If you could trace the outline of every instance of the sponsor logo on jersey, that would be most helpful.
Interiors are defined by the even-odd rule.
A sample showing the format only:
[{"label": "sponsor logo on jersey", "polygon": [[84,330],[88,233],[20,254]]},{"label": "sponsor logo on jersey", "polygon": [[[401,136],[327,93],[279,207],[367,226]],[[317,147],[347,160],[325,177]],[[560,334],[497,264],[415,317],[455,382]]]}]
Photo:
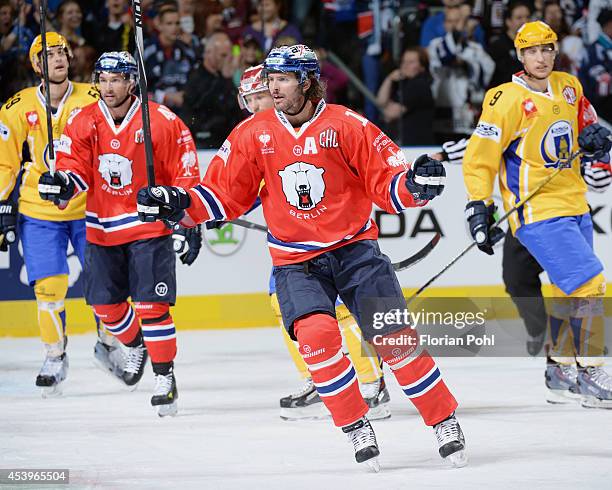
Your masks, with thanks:
[{"label": "sponsor logo on jersey", "polygon": [[8,141],[8,140],[10,136],[10,129],[4,124],[0,121],[0,136],[4,141]]},{"label": "sponsor logo on jersey", "polygon": [[522,103],[522,108],[524,112],[526,117],[531,117],[537,114],[538,111],[536,106],[532,99],[528,98],[529,99],[525,99]]},{"label": "sponsor logo on jersey", "polygon": [[295,145],[293,148],[293,154],[298,157],[302,155],[303,151],[302,147],[299,145]]},{"label": "sponsor logo on jersey", "polygon": [[26,112],[26,119],[31,129],[36,129],[40,128],[40,121],[38,115],[36,111],[29,111],[31,112]]},{"label": "sponsor logo on jersey", "polygon": [[112,139],[110,142],[110,145],[112,149],[119,149],[121,145],[120,141],[116,139]]},{"label": "sponsor logo on jersey", "polygon": [[247,229],[242,227],[237,226],[230,223],[227,224],[218,229],[204,230],[204,244],[212,253],[218,256],[229,256],[238,252],[246,241]]},{"label": "sponsor logo on jersey", "polygon": [[273,139],[271,133],[265,130],[256,132],[257,139],[261,145],[260,148],[262,155],[268,154],[272,154],[275,152]]},{"label": "sponsor logo on jersey", "polygon": [[391,143],[391,139],[385,134],[381,131],[377,136],[372,143],[378,153],[382,151]]},{"label": "sponsor logo on jersey", "polygon": [[183,172],[182,177],[189,177],[193,175],[192,170],[195,170],[197,166],[197,157],[194,151],[190,151],[183,153],[181,157],[181,161]]},{"label": "sponsor logo on jersey", "polygon": [[329,128],[319,133],[319,145],[323,148],[336,148],[339,146],[338,139],[337,131],[333,128]]},{"label": "sponsor logo on jersey", "polygon": [[132,170],[132,161],[119,154],[110,153],[99,155],[99,165],[98,169],[102,177],[111,189],[116,190],[122,189],[127,186],[131,185],[133,173]]},{"label": "sponsor logo on jersey", "polygon": [[67,154],[71,154],[72,139],[68,136],[66,134],[62,134],[59,140],[54,140],[54,146],[56,151],[62,152]]},{"label": "sponsor logo on jersey", "polygon": [[496,125],[480,121],[476,127],[474,134],[482,138],[490,139],[496,142],[500,142],[501,134],[501,129]]},{"label": "sponsor logo on jersey", "polygon": [[306,162],[298,161],[287,166],[282,170],[278,172],[282,180],[282,188],[288,203],[292,206],[299,210],[309,210],[314,208],[323,199],[325,191],[325,185],[323,177],[324,170]]},{"label": "sponsor logo on jersey", "polygon": [[540,145],[541,155],[545,163],[545,167],[554,168],[558,167],[560,163],[570,157],[573,140],[573,130],[571,125],[568,121],[560,120],[552,124],[547,130],[544,135]]},{"label": "sponsor logo on jersey", "polygon": [[135,131],[134,140],[135,143],[138,144],[142,144],[144,141],[144,132],[142,128]]},{"label": "sponsor logo on jersey", "polygon": [[76,116],[77,115],[81,112],[82,108],[74,108],[70,113],[70,114],[67,120],[67,124],[71,126],[72,122]]},{"label": "sponsor logo on jersey", "polygon": [[168,292],[168,287],[166,283],[164,282],[160,282],[155,285],[155,292],[158,296],[162,297],[166,295]]},{"label": "sponsor logo on jersey", "polygon": [[562,89],[562,93],[565,99],[569,104],[574,105],[576,102],[577,98],[576,91],[573,87],[569,86],[565,86],[563,90]]},{"label": "sponsor logo on jersey", "polygon": [[399,148],[395,152],[393,147],[389,146],[387,150],[389,155],[386,157],[386,161],[389,166],[393,167],[397,167],[402,166],[407,169],[408,163],[406,157],[403,151]]},{"label": "sponsor logo on jersey", "polygon": [[231,145],[230,141],[226,139],[222,145],[219,149],[216,154],[219,158],[223,160],[225,166],[226,163],[227,165],[227,160],[231,152]]},{"label": "sponsor logo on jersey", "polygon": [[158,111],[167,119],[171,121],[175,120],[177,116],[167,107],[163,105],[159,105],[161,106],[158,106]]}]

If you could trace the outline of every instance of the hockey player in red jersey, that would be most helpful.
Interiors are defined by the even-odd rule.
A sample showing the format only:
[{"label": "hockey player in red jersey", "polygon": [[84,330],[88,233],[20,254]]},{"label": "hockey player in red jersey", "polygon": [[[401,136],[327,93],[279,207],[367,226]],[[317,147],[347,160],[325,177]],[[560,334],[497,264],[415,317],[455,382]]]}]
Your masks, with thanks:
[{"label": "hockey player in red jersey", "polygon": [[[140,99],[134,95],[138,73],[135,59],[128,52],[109,52],[102,55],[96,62],[94,76],[102,100],[74,113],[68,121],[58,147],[57,173],[44,173],[39,180],[39,195],[62,208],[75,196],[87,191],[86,209],[85,296],[107,329],[126,346],[126,363],[124,381],[129,385],[136,385],[142,376],[147,357],[150,356],[156,380],[155,391],[151,401],[160,416],[176,414],[178,397],[172,363],[176,354],[176,334],[169,307],[174,304],[176,294],[175,257],[171,230],[162,223],[144,223],[138,220],[136,208],[136,190],[147,184],[147,178]],[[190,132],[179,118],[162,104],[150,103],[151,131],[156,178],[159,183],[191,187],[199,182],[199,171],[194,143]],[[184,263],[193,263],[201,243],[200,227],[194,227],[186,234],[191,250],[181,257]],[[127,302],[128,296],[133,300],[134,308]]]},{"label": "hockey player in red jersey", "polygon": [[334,304],[338,294],[355,317],[366,339],[374,342],[381,357],[390,367],[403,390],[418,409],[425,423],[435,429],[440,455],[459,467],[467,463],[464,438],[454,412],[458,404],[446,385],[434,361],[422,347],[407,344],[415,341],[415,331],[405,323],[378,325],[373,320],[377,313],[406,308],[405,298],[388,258],[381,253],[377,243],[378,230],[370,216],[373,202],[388,212],[398,213],[407,208],[421,206],[442,193],[445,182],[444,165],[423,154],[410,166],[400,148],[366,118],[340,105],[326,105],[315,53],[303,44],[272,49],[264,63],[264,74],[276,107],[251,116],[235,128],[214,157],[202,182],[190,189],[160,186],[141,189],[137,195],[141,220],[163,220],[184,223],[234,219],[249,209],[259,192],[269,229],[268,243],[274,266],[273,272],[284,325],[292,338],[297,340],[314,383],[336,426],[341,427],[353,444],[357,462],[367,462],[376,471],[379,451],[372,427],[365,416],[368,408],[359,390],[355,371],[349,358],[344,355]]}]

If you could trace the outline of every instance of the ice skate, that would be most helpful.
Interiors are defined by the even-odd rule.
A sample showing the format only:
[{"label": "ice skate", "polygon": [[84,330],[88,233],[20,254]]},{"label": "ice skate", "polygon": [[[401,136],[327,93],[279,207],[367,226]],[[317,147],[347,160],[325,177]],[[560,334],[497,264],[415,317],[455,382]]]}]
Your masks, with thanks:
[{"label": "ice skate", "polygon": [[590,366],[586,367],[578,367],[577,382],[578,391],[581,397],[581,406],[588,408],[599,408],[612,409],[612,377],[600,366]]},{"label": "ice skate", "polygon": [[377,380],[371,383],[365,383],[359,386],[365,401],[369,407],[369,410],[367,415],[369,420],[377,420],[386,419],[391,417],[391,413],[389,405],[390,398],[383,376]]},{"label": "ice skate", "polygon": [[69,365],[68,361],[68,357],[66,353],[56,356],[49,353],[48,354],[36,379],[36,386],[41,387],[41,393],[43,398],[62,395],[62,388],[61,383],[66,379]]},{"label": "ice skate", "polygon": [[577,380],[577,373],[576,366],[572,364],[571,365],[561,364],[548,357],[545,374],[546,396],[546,402],[553,404],[571,403],[580,399],[580,395],[578,391]]},{"label": "ice skate", "polygon": [[123,384],[125,383],[123,377],[126,358],[124,350],[118,341],[113,340],[111,344],[108,344],[98,340],[94,348],[94,364],[105,372],[112,375],[112,376]]},{"label": "ice skate", "polygon": [[122,377],[123,382],[134,390],[136,389],[137,385],[142,377],[148,356],[146,348],[144,344],[142,344],[135,347],[130,347],[124,346],[125,361],[124,370]]},{"label": "ice skate", "polygon": [[151,399],[151,403],[156,409],[159,417],[174,416],[177,414],[178,408],[177,403],[178,395],[175,378],[172,371],[167,374],[156,374],[155,377],[156,383],[153,395]]},{"label": "ice skate", "polygon": [[349,440],[353,445],[355,453],[355,458],[358,463],[366,463],[369,468],[375,472],[380,472],[380,467],[377,456],[380,454],[375,435],[370,423],[365,416],[349,426],[342,427],[342,431],[347,434]]},{"label": "ice skate", "polygon": [[303,387],[296,393],[287,396],[280,399],[280,417],[285,420],[321,419],[330,415],[318,394],[311,378],[307,378]]},{"label": "ice skate", "polygon": [[448,461],[455,467],[459,468],[468,465],[468,460],[465,448],[465,439],[458,421],[453,413],[450,417],[435,425],[434,428],[439,448],[439,454],[444,460]]}]

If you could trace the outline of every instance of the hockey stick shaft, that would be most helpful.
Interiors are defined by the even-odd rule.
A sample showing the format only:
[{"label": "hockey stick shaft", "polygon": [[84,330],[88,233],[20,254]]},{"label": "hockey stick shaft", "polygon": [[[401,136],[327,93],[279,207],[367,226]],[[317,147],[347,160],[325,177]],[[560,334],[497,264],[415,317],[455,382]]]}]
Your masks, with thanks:
[{"label": "hockey stick shaft", "polygon": [[132,6],[134,14],[135,28],[134,32],[136,48],[138,71],[139,73],[138,82],[141,99],[141,105],[143,128],[143,136],[145,148],[145,154],[148,186],[155,186],[155,178],[154,159],[152,143],[150,117],[148,98],[146,75],[144,65],[143,50],[144,52],[142,7],[141,0],[132,0]]},{"label": "hockey stick shaft", "polygon": [[50,172],[53,175],[56,169],[55,162],[55,154],[52,121],[52,116],[50,92],[50,88],[46,34],[47,0],[41,0],[39,6],[41,33],[42,53],[42,65],[43,83],[45,95],[46,122],[48,141],[48,164]]},{"label": "hockey stick shaft", "polygon": [[[582,152],[578,151],[571,155],[565,163],[557,168],[530,192],[500,218],[496,222],[491,225],[490,229],[498,226],[509,219],[511,215],[529,201],[545,186],[553,179],[564,169],[570,167],[573,162]],[[421,294],[427,288],[473,248],[478,244],[474,240],[440,271],[436,274],[417,290],[408,300],[409,303]]]}]

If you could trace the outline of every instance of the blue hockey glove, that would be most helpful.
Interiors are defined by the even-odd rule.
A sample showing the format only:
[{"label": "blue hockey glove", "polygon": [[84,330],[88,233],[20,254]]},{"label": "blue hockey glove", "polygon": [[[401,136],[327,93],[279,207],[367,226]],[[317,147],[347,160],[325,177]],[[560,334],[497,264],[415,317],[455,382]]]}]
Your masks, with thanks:
[{"label": "blue hockey glove", "polygon": [[426,155],[421,155],[412,165],[406,175],[405,185],[408,190],[416,200],[430,200],[438,196],[443,192],[445,183],[446,175],[444,166],[440,161],[433,159]]},{"label": "blue hockey glove", "polygon": [[139,189],[137,196],[137,208],[139,220],[145,222],[153,222],[161,219],[170,229],[176,229],[178,222],[183,218],[185,214],[184,210],[190,206],[191,202],[189,194],[183,189],[179,187],[165,186],[155,186]]},{"label": "blue hockey glove", "polygon": [[53,174],[46,172],[39,177],[38,189],[41,199],[50,201],[62,209],[66,207],[69,200],[75,195],[75,184],[65,172],[61,171],[57,171]]},{"label": "blue hockey glove", "polygon": [[468,222],[471,234],[479,249],[489,255],[494,255],[493,246],[503,238],[505,234],[503,230],[499,227],[490,228],[496,222],[495,215],[497,208],[493,203],[487,207],[483,201],[470,201],[466,206],[465,215]]},{"label": "blue hockey glove", "polygon": [[16,242],[17,238],[16,232],[17,216],[17,207],[10,201],[6,200],[4,201],[0,201],[0,252],[4,252],[8,251],[8,245]]},{"label": "blue hockey glove", "polygon": [[581,132],[578,138],[578,142],[581,149],[586,157],[591,160],[602,160],[607,156],[612,148],[612,133],[606,128],[596,123],[594,123],[584,128]]},{"label": "blue hockey glove", "polygon": [[202,234],[201,225],[197,225],[196,227],[190,228],[179,227],[172,235],[174,241],[173,243],[174,251],[178,254],[182,254],[179,258],[183,264],[190,265],[195,261],[199,254],[202,246]]}]

